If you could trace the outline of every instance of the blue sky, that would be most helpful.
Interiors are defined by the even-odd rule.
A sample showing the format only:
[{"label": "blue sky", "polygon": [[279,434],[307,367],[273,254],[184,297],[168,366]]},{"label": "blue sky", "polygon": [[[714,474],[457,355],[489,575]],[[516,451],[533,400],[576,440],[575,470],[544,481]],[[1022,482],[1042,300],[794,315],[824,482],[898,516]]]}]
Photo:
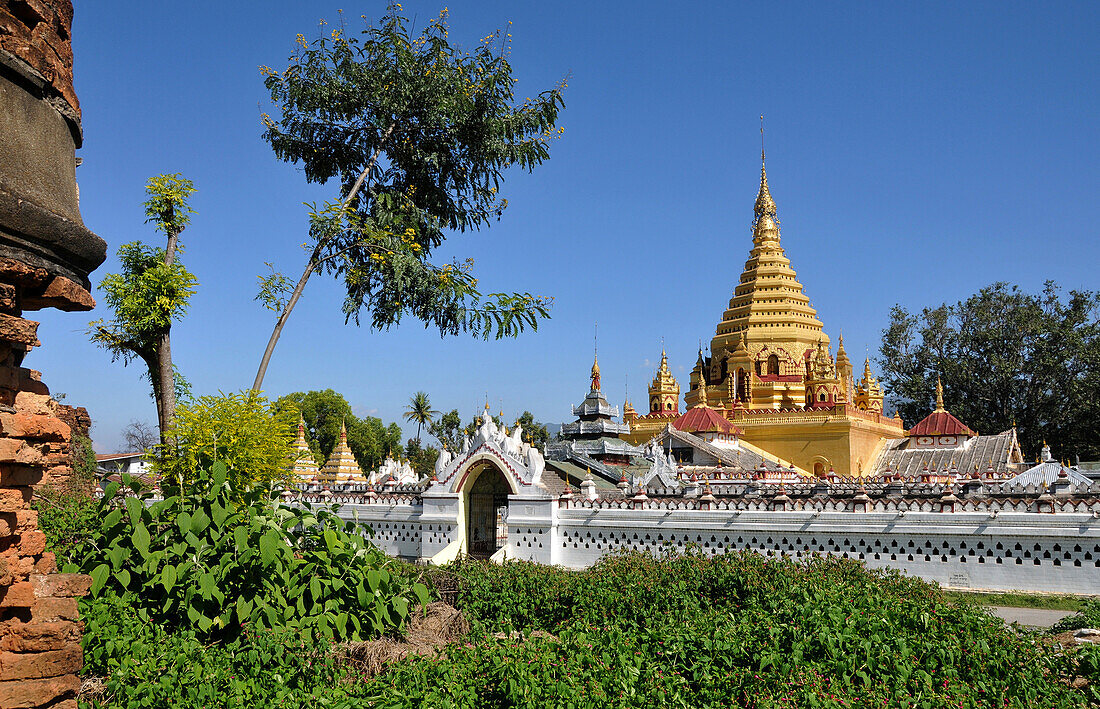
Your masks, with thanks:
[{"label": "blue sky", "polygon": [[[891,306],[921,307],[957,300],[998,279],[1035,291],[1049,278],[1068,288],[1098,289],[1100,151],[1099,6],[1095,3],[729,3],[451,2],[451,40],[470,45],[510,20],[518,96],[534,94],[570,74],[562,122],[566,130],[548,162],[532,174],[510,173],[504,191],[511,207],[486,231],[455,235],[439,257],[471,256],[487,290],[523,290],[555,297],[552,320],[514,342],[443,339],[412,321],[385,333],[343,324],[339,283],[314,277],[283,335],[266,380],[268,395],[330,387],[344,393],[357,412],[395,421],[414,391],[428,391],[435,408],[472,414],[486,398],[510,418],[529,408],[542,421],[561,422],[586,390],[596,320],[605,391],[620,405],[628,377],[631,400],[641,404],[664,340],[674,371],[684,384],[700,339],[709,341],[747,256],[759,168],[759,114],[766,115],[769,180],[782,223],[784,247],[831,337],[842,331],[853,360],[875,352]],[[173,330],[173,355],[200,394],[249,387],[275,317],[252,300],[267,260],[295,278],[301,271],[307,219],[302,202],[334,197],[336,187],[309,186],[296,168],[277,161],[261,138],[260,111],[269,110],[258,66],[284,67],[298,31],[311,38],[343,8],[351,30],[385,10],[381,2],[78,2],[73,27],[76,87],[83,108],[85,139],[78,173],[84,222],[108,242],[111,257],[92,277],[95,284],[116,267],[116,247],[132,239],[158,240],[141,215],[144,182],[156,173],[181,172],[196,182],[195,217],[184,235],[186,261],[201,283],[187,318]],[[139,367],[123,367],[87,342],[83,325],[104,311],[88,314],[42,313],[41,348],[27,358],[54,391],[91,410],[97,450],[117,450],[122,427],[131,419],[156,420]],[[423,25],[443,3],[409,1],[404,9]]]}]

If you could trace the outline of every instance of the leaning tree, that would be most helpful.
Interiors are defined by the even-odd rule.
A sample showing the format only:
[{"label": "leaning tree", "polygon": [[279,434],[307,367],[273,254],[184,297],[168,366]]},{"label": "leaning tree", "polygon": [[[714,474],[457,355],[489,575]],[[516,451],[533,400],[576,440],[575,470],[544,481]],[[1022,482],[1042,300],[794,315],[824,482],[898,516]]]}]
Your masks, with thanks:
[{"label": "leaning tree", "polygon": [[508,167],[530,171],[549,157],[549,143],[564,131],[557,124],[565,81],[533,98],[515,99],[513,70],[508,60],[510,36],[496,31],[467,52],[450,43],[445,11],[414,37],[396,2],[377,25],[368,25],[358,36],[340,28],[311,42],[298,34],[297,48],[286,70],[262,69],[279,117],[264,116],[266,139],[280,159],[302,166],[308,182],[339,181],[341,198],[311,209],[309,255],[296,284],[278,272],[261,279],[260,301],[279,314],[252,387],[259,390],[279,336],[312,274],[320,271],[344,280],[344,320],[359,323],[363,311],[374,329],[388,329],[409,315],[444,335],[468,332],[484,338],[515,336],[549,315],[550,299],[528,293],[481,293],[469,260],[435,264],[430,257],[450,232],[482,228],[501,216],[508,203],[499,192]]}]

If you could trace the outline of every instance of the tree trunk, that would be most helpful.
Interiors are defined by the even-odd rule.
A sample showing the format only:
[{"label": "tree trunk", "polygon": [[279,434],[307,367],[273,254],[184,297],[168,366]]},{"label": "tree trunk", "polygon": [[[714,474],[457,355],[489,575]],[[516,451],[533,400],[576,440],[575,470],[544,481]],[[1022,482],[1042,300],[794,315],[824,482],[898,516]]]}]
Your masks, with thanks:
[{"label": "tree trunk", "polygon": [[[161,428],[161,437],[162,443],[166,442],[165,432],[173,423],[176,405],[174,378],[174,369],[172,359],[170,341],[170,322],[164,333],[158,338],[157,351],[157,372],[150,371],[151,378],[159,380],[159,396],[156,396],[156,386],[154,392],[157,401],[158,417]],[[173,266],[180,229],[169,229],[164,262],[166,266]]]},{"label": "tree trunk", "polygon": [[165,433],[167,428],[164,412],[162,390],[162,381],[160,375],[159,358],[156,351],[138,351],[138,355],[146,364],[152,388],[158,419],[158,430],[161,444],[166,443]]},{"label": "tree trunk", "polygon": [[[264,352],[260,365],[252,386],[253,393],[259,393],[274,349],[280,337],[284,326],[291,312],[300,298],[306,283],[314,270],[324,244],[319,242],[310,258],[308,263],[293,292],[277,321]],[[382,136],[377,148],[342,203],[342,209],[346,210],[352,202],[376,163],[384,145],[394,130],[397,122],[392,122]]]}]

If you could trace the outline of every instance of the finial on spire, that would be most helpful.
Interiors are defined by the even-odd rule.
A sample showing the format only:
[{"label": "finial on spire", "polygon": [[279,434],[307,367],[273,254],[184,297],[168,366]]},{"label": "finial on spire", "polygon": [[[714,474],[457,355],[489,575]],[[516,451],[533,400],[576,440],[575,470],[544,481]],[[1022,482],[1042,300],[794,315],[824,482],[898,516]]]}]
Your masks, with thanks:
[{"label": "finial on spire", "polygon": [[937,374],[936,392],[936,403],[935,412],[944,412],[945,410],[944,406],[942,382],[939,374]]},{"label": "finial on spire", "polygon": [[777,214],[777,207],[770,193],[767,180],[765,161],[763,121],[763,115],[761,115],[761,174],[760,187],[754,210],[756,221],[766,215],[770,216],[774,218]]}]

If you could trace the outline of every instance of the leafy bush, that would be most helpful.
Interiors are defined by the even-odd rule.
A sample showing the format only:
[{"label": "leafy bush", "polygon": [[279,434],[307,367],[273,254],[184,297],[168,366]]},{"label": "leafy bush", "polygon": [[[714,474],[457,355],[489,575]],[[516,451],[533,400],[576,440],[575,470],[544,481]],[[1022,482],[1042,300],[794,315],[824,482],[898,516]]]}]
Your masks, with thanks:
[{"label": "leafy bush", "polygon": [[1082,609],[1076,614],[1064,618],[1049,629],[1050,634],[1055,634],[1083,628],[1091,628],[1100,629],[1100,599],[1092,599],[1084,603]]},{"label": "leafy bush", "polygon": [[452,648],[445,663],[415,662],[396,667],[385,684],[400,688],[407,700],[381,686],[369,697],[380,706],[440,705],[446,697],[462,697],[469,705],[518,706],[565,705],[603,707],[652,706],[843,707],[913,706],[1084,707],[1088,697],[1058,680],[1088,670],[1088,659],[1061,656],[1029,635],[1017,636],[979,607],[951,604],[937,587],[892,572],[868,571],[855,561],[825,557],[799,562],[747,553],[710,557],[699,552],[663,559],[636,553],[609,557],[582,573],[518,562],[496,567],[467,562],[452,567],[462,580],[461,604],[480,631],[550,631],[559,639],[484,640],[470,648]]},{"label": "leafy bush", "polygon": [[95,455],[88,437],[75,436],[71,443],[72,474],[64,482],[39,486],[35,489],[31,507],[38,512],[38,527],[47,537],[47,550],[56,554],[58,566],[62,566],[79,560],[83,554],[83,546],[98,524],[96,513],[98,503],[94,495],[96,463]]},{"label": "leafy bush", "polygon": [[99,677],[103,683],[99,689],[85,689],[81,706],[122,707],[202,706],[275,707],[331,706],[329,701],[346,696],[343,674],[326,652],[324,643],[311,643],[294,634],[249,630],[226,642],[205,641],[192,629],[173,629],[140,619],[133,609],[133,597],[120,597],[108,592],[81,601],[81,616],[84,621],[85,677]]},{"label": "leafy bush", "polygon": [[242,488],[251,483],[266,483],[286,479],[294,458],[293,445],[299,415],[288,407],[277,407],[256,392],[245,392],[202,397],[177,406],[173,428],[168,433],[169,444],[160,447],[153,467],[170,484],[185,484],[216,463],[224,463],[233,486]]},{"label": "leafy bush", "polygon": [[204,637],[235,637],[243,627],[297,630],[306,638],[366,639],[402,627],[414,604],[427,602],[427,587],[389,572],[394,563],[360,536],[353,522],[345,522],[329,510],[310,511],[279,504],[277,491],[259,485],[238,492],[226,480],[226,464],[216,463],[209,474],[196,477],[185,490],[156,501],[135,481],[126,479],[130,495],[120,496],[118,482],[109,486],[97,513],[102,521],[81,566],[93,578],[92,595],[108,593],[128,599],[138,618],[172,626],[193,627]]}]

